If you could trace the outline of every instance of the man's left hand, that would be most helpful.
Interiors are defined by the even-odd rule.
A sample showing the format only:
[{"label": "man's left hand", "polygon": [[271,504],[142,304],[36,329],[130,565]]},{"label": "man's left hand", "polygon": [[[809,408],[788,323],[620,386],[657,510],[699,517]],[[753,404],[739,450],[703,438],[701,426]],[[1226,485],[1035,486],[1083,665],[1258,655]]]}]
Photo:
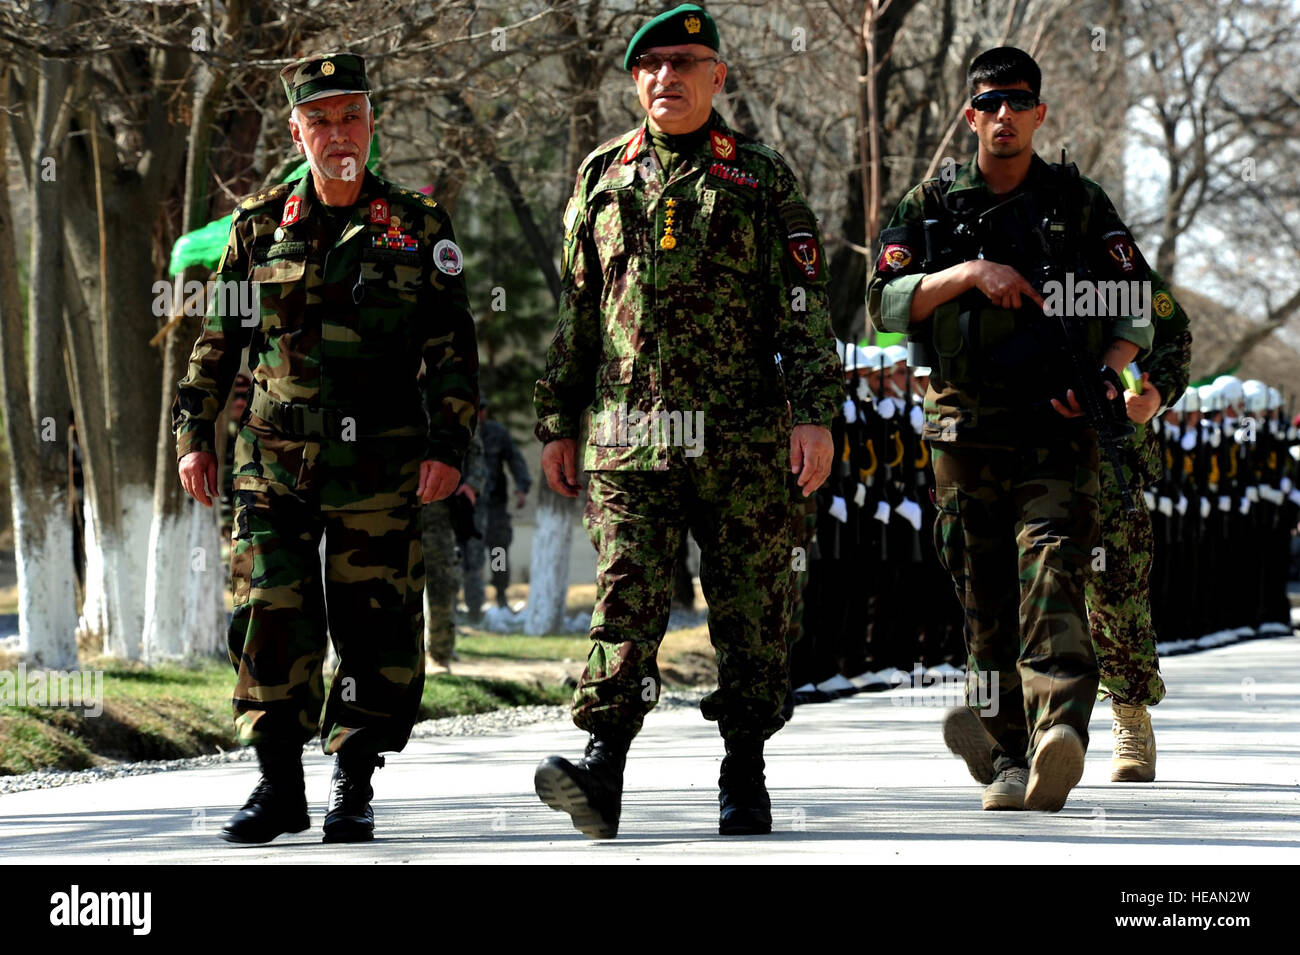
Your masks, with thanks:
[{"label": "man's left hand", "polygon": [[825,481],[829,475],[834,454],[834,447],[829,429],[821,426],[804,424],[793,427],[790,439],[790,472],[799,475],[797,483],[806,498],[815,492]]},{"label": "man's left hand", "polygon": [[527,503],[527,495],[524,491],[516,490],[515,495],[516,505],[516,509],[520,510],[524,509]]},{"label": "man's left hand", "polygon": [[1151,420],[1162,405],[1162,396],[1157,388],[1149,382],[1149,373],[1143,372],[1141,376],[1141,394],[1136,394],[1131,391],[1125,391],[1125,401],[1127,414],[1130,420],[1139,424],[1144,424]]},{"label": "man's left hand", "polygon": [[417,493],[421,503],[428,503],[446,498],[453,493],[460,481],[460,471],[442,462],[427,460],[420,463],[420,479]]}]

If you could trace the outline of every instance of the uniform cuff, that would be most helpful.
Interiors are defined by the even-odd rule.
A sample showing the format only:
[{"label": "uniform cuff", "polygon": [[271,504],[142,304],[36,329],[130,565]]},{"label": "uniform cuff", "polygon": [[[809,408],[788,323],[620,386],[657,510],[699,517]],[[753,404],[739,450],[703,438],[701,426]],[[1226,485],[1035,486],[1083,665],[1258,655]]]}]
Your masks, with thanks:
[{"label": "uniform cuff", "polygon": [[1154,339],[1154,322],[1148,319],[1142,324],[1136,324],[1136,320],[1131,317],[1117,320],[1111,324],[1111,339],[1121,339],[1137,345],[1140,354],[1151,351]]},{"label": "uniform cuff", "polygon": [[534,430],[535,436],[543,443],[564,439],[577,439],[578,429],[576,421],[566,415],[556,413],[540,416]]},{"label": "uniform cuff", "polygon": [[887,283],[882,289],[881,308],[881,323],[886,331],[898,333],[905,333],[909,331],[912,298],[925,273],[915,273],[896,278]]},{"label": "uniform cuff", "polygon": [[178,462],[188,454],[196,452],[203,452],[215,454],[213,435],[211,429],[204,429],[192,425],[187,429],[177,433],[177,451],[176,456]]}]

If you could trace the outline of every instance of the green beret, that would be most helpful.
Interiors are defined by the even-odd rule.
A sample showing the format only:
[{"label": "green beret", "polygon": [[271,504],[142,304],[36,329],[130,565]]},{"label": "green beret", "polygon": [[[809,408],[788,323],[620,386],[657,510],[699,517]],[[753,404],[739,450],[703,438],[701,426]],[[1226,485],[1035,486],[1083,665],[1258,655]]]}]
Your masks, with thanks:
[{"label": "green beret", "polygon": [[291,108],[310,101],[330,96],[354,93],[369,93],[363,58],[357,55],[342,53],[303,58],[284,68],[280,74]]},{"label": "green beret", "polygon": [[687,44],[701,44],[717,52],[721,46],[718,31],[713,18],[697,4],[685,3],[657,16],[641,27],[632,38],[627,48],[624,61],[624,69],[630,72],[636,58],[644,49],[662,46],[671,46]]}]

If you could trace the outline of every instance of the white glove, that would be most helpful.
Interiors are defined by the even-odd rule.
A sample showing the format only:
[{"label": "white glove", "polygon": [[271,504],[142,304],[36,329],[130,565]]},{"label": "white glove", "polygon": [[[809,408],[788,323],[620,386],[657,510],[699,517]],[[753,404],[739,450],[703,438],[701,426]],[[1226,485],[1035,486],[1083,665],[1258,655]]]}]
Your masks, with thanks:
[{"label": "white glove", "polygon": [[1258,490],[1260,497],[1276,506],[1280,506],[1286,498],[1282,491],[1266,485],[1261,485]]},{"label": "white glove", "polygon": [[876,407],[878,413],[882,418],[887,420],[892,418],[898,411],[898,402],[891,397],[886,397],[879,401]]},{"label": "white glove", "polygon": [[891,510],[886,500],[882,499],[878,503],[873,517],[882,523],[888,525],[890,518]]},{"label": "white glove", "polygon": [[842,407],[844,417],[847,423],[852,424],[856,423],[858,415],[856,404],[852,399],[846,399]]},{"label": "white glove", "polygon": [[1217,429],[1210,432],[1209,439],[1210,446],[1216,449],[1220,446],[1222,438],[1222,431]]},{"label": "white glove", "polygon": [[1249,497],[1243,496],[1240,502],[1239,511],[1243,516],[1248,514],[1252,503]]},{"label": "white glove", "polygon": [[911,427],[917,435],[922,435],[924,428],[925,416],[922,408],[918,405],[913,405],[910,414],[910,419]]},{"label": "white glove", "polygon": [[1189,430],[1180,438],[1180,446],[1185,452],[1189,452],[1193,451],[1197,443],[1197,433],[1193,430]]},{"label": "white glove", "polygon": [[922,511],[919,505],[915,502],[909,499],[905,499],[894,509],[902,518],[912,525],[913,529],[919,532],[921,528],[922,518]]},{"label": "white glove", "polygon": [[1143,493],[1144,500],[1148,511],[1155,510],[1157,506],[1157,501],[1154,492],[1146,489]]},{"label": "white glove", "polygon": [[865,503],[867,491],[865,484],[859,482],[854,493],[853,500],[856,507],[861,508]]},{"label": "white glove", "polygon": [[829,508],[829,514],[841,522],[847,522],[847,508],[845,498],[835,495]]},{"label": "white glove", "polygon": [[1212,507],[1210,500],[1206,497],[1200,497],[1200,510],[1202,519],[1206,519],[1210,515]]},{"label": "white glove", "polygon": [[1248,486],[1245,490],[1245,497],[1252,503],[1258,502],[1259,498],[1259,490],[1258,486]]},{"label": "white glove", "polygon": [[1292,489],[1288,495],[1289,500],[1293,503],[1300,505],[1300,489]]},{"label": "white glove", "polygon": [[1283,494],[1289,494],[1293,487],[1293,483],[1289,477],[1283,476],[1281,480],[1281,485],[1280,489]]},{"label": "white glove", "polygon": [[1160,513],[1167,517],[1171,517],[1173,513],[1174,507],[1173,501],[1170,497],[1161,495],[1158,499],[1157,508]]},{"label": "white glove", "polygon": [[1225,512],[1229,512],[1231,509],[1231,500],[1230,496],[1224,495],[1220,495],[1218,499],[1218,506],[1220,511]]},{"label": "white glove", "polygon": [[1172,441],[1179,440],[1182,433],[1180,426],[1169,424],[1163,425],[1163,429],[1168,435],[1168,439]]},{"label": "white glove", "polygon": [[1185,495],[1180,494],[1180,497],[1175,507],[1180,516],[1185,515],[1189,505],[1189,502]]}]

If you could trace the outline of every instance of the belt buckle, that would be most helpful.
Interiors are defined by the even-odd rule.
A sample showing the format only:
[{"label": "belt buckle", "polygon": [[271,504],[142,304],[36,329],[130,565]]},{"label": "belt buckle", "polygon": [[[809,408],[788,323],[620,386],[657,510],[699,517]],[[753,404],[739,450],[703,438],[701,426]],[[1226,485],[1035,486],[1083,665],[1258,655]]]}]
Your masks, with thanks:
[{"label": "belt buckle", "polygon": [[301,425],[300,432],[306,436],[324,436],[325,413],[324,409],[307,406],[301,408]]}]

